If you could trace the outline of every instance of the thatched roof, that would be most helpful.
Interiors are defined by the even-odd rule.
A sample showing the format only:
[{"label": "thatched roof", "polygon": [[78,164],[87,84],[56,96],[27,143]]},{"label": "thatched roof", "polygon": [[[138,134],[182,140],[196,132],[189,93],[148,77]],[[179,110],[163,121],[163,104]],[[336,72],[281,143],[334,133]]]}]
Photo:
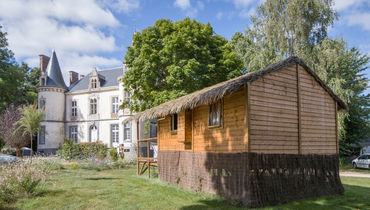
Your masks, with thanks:
[{"label": "thatched roof", "polygon": [[167,102],[160,105],[136,114],[136,115],[125,120],[125,122],[132,120],[141,120],[159,118],[164,117],[171,114],[177,113],[183,110],[188,109],[192,109],[200,105],[210,104],[222,98],[226,95],[230,94],[238,90],[248,83],[250,83],[270,73],[292,65],[298,64],[302,66],[309,74],[313,76],[318,83],[331,95],[338,104],[340,109],[348,110],[346,104],[336,95],[333,92],[301,59],[295,56],[293,56],[284,60],[268,66],[264,68],[238,77],[203,89],[181,97]]}]

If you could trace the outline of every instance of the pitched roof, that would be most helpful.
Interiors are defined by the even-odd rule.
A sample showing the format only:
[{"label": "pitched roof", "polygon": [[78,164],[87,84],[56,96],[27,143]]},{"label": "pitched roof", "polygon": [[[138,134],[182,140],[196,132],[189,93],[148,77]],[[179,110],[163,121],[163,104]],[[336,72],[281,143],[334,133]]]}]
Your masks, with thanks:
[{"label": "pitched roof", "polygon": [[47,74],[47,82],[45,86],[57,87],[67,89],[67,87],[65,84],[61,71],[57,57],[55,51],[53,50],[51,58],[49,62],[46,70]]},{"label": "pitched roof", "polygon": [[[123,69],[124,68],[121,67],[117,68],[108,69],[97,71],[100,83],[100,87],[105,87],[118,86],[119,85],[117,79],[118,77],[123,76]],[[89,89],[89,84],[91,73],[86,76],[75,83],[69,87],[69,92],[74,92],[78,91],[87,90]]]},{"label": "pitched roof", "polygon": [[248,83],[250,83],[270,73],[292,65],[298,64],[302,66],[310,75],[314,77],[317,82],[331,95],[338,104],[341,109],[347,109],[346,104],[336,95],[333,92],[299,57],[292,56],[284,60],[268,66],[264,68],[254,72],[249,73],[233,79],[223,82],[217,84],[192,93],[173,100],[167,102],[160,105],[136,114],[136,115],[125,120],[126,121],[133,120],[142,120],[155,118],[164,117],[170,114],[174,114],[186,109],[192,109],[199,105],[203,105],[212,103],[224,97],[225,95],[230,94],[238,90]]}]

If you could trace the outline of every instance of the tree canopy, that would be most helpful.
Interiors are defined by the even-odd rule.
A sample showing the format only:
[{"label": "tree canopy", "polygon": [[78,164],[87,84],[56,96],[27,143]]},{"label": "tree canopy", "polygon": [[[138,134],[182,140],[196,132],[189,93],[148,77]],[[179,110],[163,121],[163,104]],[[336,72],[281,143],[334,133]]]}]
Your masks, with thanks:
[{"label": "tree canopy", "polygon": [[209,23],[205,24],[187,18],[177,22],[173,22],[167,19],[158,19],[155,24],[134,35],[132,45],[128,47],[125,59],[128,70],[125,74],[123,79],[125,90],[132,92],[130,103],[124,101],[123,106],[128,107],[134,111],[141,111],[190,93],[203,88],[235,77],[241,75],[243,66],[241,61],[237,55],[233,50],[231,44],[224,38],[216,34]]},{"label": "tree canopy", "polygon": [[0,113],[7,107],[12,103],[16,105],[24,104],[28,102],[31,103],[37,99],[36,87],[38,86],[39,68],[30,68],[23,62],[20,66],[15,60],[14,55],[10,49],[8,49],[8,43],[6,37],[6,33],[2,31],[2,27],[0,24]]},{"label": "tree canopy", "polygon": [[339,120],[340,150],[342,154],[348,154],[352,153],[349,145],[370,137],[369,108],[370,94],[365,95],[364,92],[368,86],[368,81],[363,72],[368,68],[369,60],[368,56],[355,47],[349,48],[345,40],[341,39],[332,39],[327,36],[328,29],[334,22],[337,18],[336,12],[333,8],[333,0],[268,0],[258,7],[257,13],[252,18],[253,27],[247,27],[244,33],[235,33],[231,42],[236,52],[243,61],[245,68],[249,71],[255,71],[267,65],[292,55],[296,55],[302,58],[332,90],[348,104],[349,108],[349,112],[339,114]]}]

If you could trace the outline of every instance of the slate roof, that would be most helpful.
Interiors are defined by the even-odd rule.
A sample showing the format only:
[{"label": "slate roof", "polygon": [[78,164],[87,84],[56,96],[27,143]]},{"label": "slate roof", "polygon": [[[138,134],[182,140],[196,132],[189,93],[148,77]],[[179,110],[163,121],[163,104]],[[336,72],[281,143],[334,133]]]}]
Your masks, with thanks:
[{"label": "slate roof", "polygon": [[[123,76],[123,69],[124,68],[120,67],[119,68],[115,68],[102,70],[98,71],[99,76],[100,86],[101,88],[108,87],[118,86],[119,85],[117,81],[118,77]],[[85,90],[88,90],[89,86],[89,80],[91,73],[90,73],[72,85],[68,88],[68,92],[73,92]]]},{"label": "slate roof", "polygon": [[49,62],[46,70],[47,76],[47,82],[45,86],[53,87],[57,87],[67,89],[67,87],[65,84],[58,61],[55,51],[53,50],[51,58]]}]

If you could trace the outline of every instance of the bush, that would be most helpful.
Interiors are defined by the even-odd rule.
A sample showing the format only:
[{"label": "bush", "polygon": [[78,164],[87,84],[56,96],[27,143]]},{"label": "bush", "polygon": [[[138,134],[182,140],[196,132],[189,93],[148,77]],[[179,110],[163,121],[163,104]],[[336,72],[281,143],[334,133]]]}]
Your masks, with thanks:
[{"label": "bush", "polygon": [[107,150],[107,146],[104,144],[100,142],[93,142],[89,143],[80,143],[79,146],[80,147],[81,155],[84,159],[95,158],[102,160],[103,159],[106,157]]},{"label": "bush", "polygon": [[0,200],[4,203],[10,203],[14,202],[19,198],[27,196],[35,195],[41,183],[45,182],[46,178],[51,172],[43,168],[38,167],[29,160],[25,160],[16,163],[6,164],[1,166],[0,189]]},{"label": "bush", "polygon": [[117,161],[118,160],[118,156],[116,148],[112,147],[109,151],[109,154],[112,161]]},{"label": "bush", "polygon": [[70,165],[69,164],[69,168],[72,170],[75,170],[80,169],[80,165],[75,163],[74,163]]},{"label": "bush", "polygon": [[63,157],[64,159],[69,160],[79,157],[80,155],[81,154],[79,145],[75,143],[73,139],[71,140],[64,138],[64,143],[61,148],[62,149],[58,150],[57,154]]}]

